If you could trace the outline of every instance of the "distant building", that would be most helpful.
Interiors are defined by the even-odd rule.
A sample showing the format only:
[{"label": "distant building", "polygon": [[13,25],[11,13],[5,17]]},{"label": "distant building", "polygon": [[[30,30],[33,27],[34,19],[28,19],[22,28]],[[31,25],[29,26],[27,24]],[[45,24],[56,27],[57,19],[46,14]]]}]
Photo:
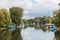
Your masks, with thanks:
[{"label": "distant building", "polygon": [[44,29],[46,27],[45,23],[46,25],[46,21],[42,19],[41,20],[40,24],[42,29]]},{"label": "distant building", "polygon": [[2,30],[6,30],[8,28],[6,26],[2,26],[1,29]]}]

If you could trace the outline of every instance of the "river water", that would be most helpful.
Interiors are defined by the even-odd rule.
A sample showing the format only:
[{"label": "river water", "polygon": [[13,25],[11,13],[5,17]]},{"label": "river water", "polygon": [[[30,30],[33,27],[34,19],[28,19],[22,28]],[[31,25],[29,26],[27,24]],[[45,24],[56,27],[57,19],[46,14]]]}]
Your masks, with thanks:
[{"label": "river water", "polygon": [[23,40],[53,40],[55,36],[54,37],[54,32],[49,31],[51,32],[47,31],[45,32],[41,29],[37,30],[33,27],[29,27],[26,29],[22,29],[21,33]]}]

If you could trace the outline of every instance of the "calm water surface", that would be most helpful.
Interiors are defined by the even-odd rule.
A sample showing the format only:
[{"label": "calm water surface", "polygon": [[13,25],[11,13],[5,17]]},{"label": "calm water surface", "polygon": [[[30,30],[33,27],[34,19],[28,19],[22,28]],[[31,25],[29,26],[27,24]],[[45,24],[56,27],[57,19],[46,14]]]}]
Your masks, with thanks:
[{"label": "calm water surface", "polygon": [[23,38],[23,40],[53,40],[54,38],[54,32],[50,32],[46,31],[48,32],[43,32],[41,29],[37,30],[34,29],[34,27],[30,27],[26,29],[23,29],[21,32],[21,34]]}]

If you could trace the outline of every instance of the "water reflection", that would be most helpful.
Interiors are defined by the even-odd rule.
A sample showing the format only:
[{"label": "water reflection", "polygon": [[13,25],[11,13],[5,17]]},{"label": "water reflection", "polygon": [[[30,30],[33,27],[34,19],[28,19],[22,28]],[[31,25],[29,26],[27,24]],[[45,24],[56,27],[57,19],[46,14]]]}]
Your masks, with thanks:
[{"label": "water reflection", "polygon": [[21,31],[20,29],[17,29],[13,31],[7,30],[0,31],[0,40],[22,40]]},{"label": "water reflection", "polygon": [[[19,30],[21,29],[17,29],[13,31],[6,30],[0,31],[0,40],[54,40],[55,37],[57,39],[55,40],[60,40],[60,32],[54,32],[56,33],[43,29],[43,30],[40,28],[34,27],[36,28],[32,27],[29,27],[27,28]],[[38,30],[37,31],[37,29],[38,29]]]},{"label": "water reflection", "polygon": [[60,32],[55,32],[55,36],[56,40],[60,40]]},{"label": "water reflection", "polygon": [[11,35],[11,31],[10,33],[7,29],[6,31],[0,31],[0,40],[10,40]]},{"label": "water reflection", "polygon": [[11,33],[11,40],[22,40],[21,31],[20,29],[17,29]]},{"label": "water reflection", "polygon": [[53,40],[54,38],[54,34],[55,33],[51,32],[46,31],[48,32],[43,32],[41,29],[37,30],[34,29],[34,27],[30,27],[28,28],[21,31],[21,32],[23,39],[24,40]]}]

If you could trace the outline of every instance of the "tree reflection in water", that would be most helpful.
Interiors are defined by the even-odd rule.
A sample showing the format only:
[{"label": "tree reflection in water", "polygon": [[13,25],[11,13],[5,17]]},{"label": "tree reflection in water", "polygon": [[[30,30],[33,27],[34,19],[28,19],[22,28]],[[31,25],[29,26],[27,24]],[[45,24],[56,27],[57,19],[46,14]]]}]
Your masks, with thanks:
[{"label": "tree reflection in water", "polygon": [[20,29],[17,29],[11,33],[11,40],[22,40],[21,31]]},{"label": "tree reflection in water", "polygon": [[[19,29],[15,29],[17,30],[10,32],[12,31],[6,30],[4,31],[0,31],[0,40],[23,40],[21,34],[21,30]],[[56,40],[60,40],[60,32],[55,32],[55,36]],[[48,30],[43,30],[45,32]],[[34,29],[38,29],[40,28],[36,28]]]},{"label": "tree reflection in water", "polygon": [[56,40],[60,40],[60,32],[55,32],[55,36]]},{"label": "tree reflection in water", "polygon": [[5,31],[0,31],[0,40],[10,40],[11,36],[10,34],[12,33],[7,30]]},{"label": "tree reflection in water", "polygon": [[22,40],[21,31],[22,30],[17,29],[16,30],[11,32],[12,31],[7,30],[3,31],[0,31],[0,40]]}]

